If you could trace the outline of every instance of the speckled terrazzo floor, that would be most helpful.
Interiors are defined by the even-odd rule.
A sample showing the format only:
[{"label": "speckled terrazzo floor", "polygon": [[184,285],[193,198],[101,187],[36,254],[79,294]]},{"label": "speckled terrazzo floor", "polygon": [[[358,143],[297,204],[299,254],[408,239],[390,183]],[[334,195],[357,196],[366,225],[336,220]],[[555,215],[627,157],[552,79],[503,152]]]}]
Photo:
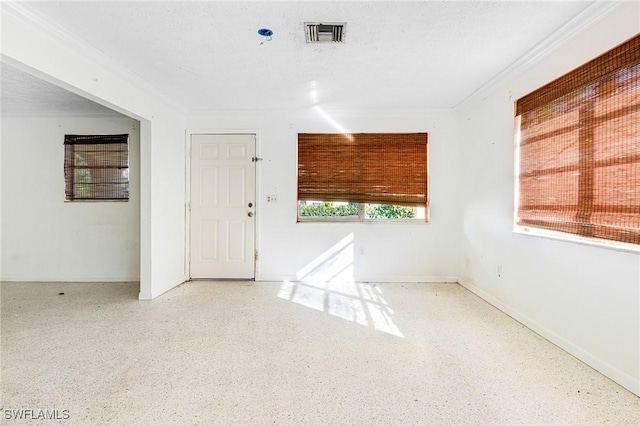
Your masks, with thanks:
[{"label": "speckled terrazzo floor", "polygon": [[[137,301],[137,284],[29,283],[1,283],[2,394],[0,420],[4,424],[150,424],[520,424],[640,424],[640,399],[516,322],[456,284],[311,284],[232,282],[195,282],[182,285],[153,301]],[[31,410],[31,420],[16,420],[21,410]],[[59,420],[37,420],[38,415],[58,416]]]}]

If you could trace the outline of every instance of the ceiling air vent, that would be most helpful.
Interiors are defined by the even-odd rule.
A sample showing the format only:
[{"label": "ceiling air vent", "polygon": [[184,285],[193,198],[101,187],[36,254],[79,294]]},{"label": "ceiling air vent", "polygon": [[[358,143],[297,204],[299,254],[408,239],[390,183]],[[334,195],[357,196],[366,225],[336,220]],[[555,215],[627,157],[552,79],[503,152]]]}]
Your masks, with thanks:
[{"label": "ceiling air vent", "polygon": [[343,42],[343,38],[345,30],[346,23],[315,23],[305,22],[305,28],[306,40],[308,43],[331,42]]}]

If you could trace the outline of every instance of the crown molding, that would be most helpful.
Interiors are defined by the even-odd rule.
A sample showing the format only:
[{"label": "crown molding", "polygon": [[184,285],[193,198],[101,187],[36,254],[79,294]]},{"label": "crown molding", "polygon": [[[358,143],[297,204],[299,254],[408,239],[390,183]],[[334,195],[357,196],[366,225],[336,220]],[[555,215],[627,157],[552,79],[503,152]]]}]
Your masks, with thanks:
[{"label": "crown molding", "polygon": [[[133,83],[142,90],[170,108],[184,115],[189,111],[181,105],[144,79],[83,40],[44,17],[31,6],[25,2],[7,1],[1,3],[1,15],[8,14],[28,25],[69,49],[88,59],[109,72],[122,79]],[[55,84],[60,85],[58,81],[49,81]],[[84,96],[81,92],[74,92]],[[1,56],[6,60],[6,55]],[[70,87],[62,87],[68,89]]]},{"label": "crown molding", "polygon": [[225,115],[232,115],[241,114],[265,116],[280,116],[305,117],[317,114],[322,110],[325,114],[343,117],[365,118],[370,117],[414,117],[447,116],[455,114],[454,108],[445,107],[441,108],[426,107],[424,108],[324,108],[317,106],[302,106],[300,107],[274,108],[240,108],[218,109],[204,109],[190,110],[190,116]]},{"label": "crown molding", "polygon": [[497,86],[501,83],[511,79],[529,69],[555,51],[562,45],[583,32],[624,4],[626,0],[596,0],[594,3],[567,23],[541,42],[528,52],[473,92],[453,108],[456,110],[461,110],[475,101],[485,96],[489,91]]},{"label": "crown molding", "polygon": [[48,111],[28,112],[30,111],[6,113],[0,109],[0,117],[4,119],[28,119],[35,118],[33,119],[46,118],[127,118],[131,119],[131,117],[124,115],[116,111],[110,112],[70,112]]}]

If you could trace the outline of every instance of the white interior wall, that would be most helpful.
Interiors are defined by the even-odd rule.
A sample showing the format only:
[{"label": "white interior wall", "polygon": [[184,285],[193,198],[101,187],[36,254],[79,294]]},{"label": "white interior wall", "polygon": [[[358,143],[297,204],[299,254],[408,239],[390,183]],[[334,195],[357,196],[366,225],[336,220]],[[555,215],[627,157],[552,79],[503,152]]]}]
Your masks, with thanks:
[{"label": "white interior wall", "polygon": [[[17,281],[139,281],[139,238],[140,234],[139,123],[131,118],[105,117],[97,118],[58,117],[54,118],[2,118],[2,207],[2,280]],[[128,202],[64,202],[64,134],[118,134],[129,133],[130,187],[130,198]]]},{"label": "white interior wall", "polygon": [[[299,279],[304,269],[345,238],[352,238],[353,242],[348,246],[346,255],[351,257],[353,272],[348,273],[358,281],[455,281],[458,274],[455,249],[458,224],[456,220],[457,178],[459,173],[457,144],[453,132],[453,116],[450,111],[407,111],[358,113],[326,112],[311,107],[306,111],[268,111],[207,114],[192,114],[189,119],[189,132],[207,132],[244,131],[258,133],[258,155],[264,159],[258,163],[258,198],[256,214],[259,237],[258,243],[259,257],[257,278],[261,280]],[[296,183],[297,172],[296,159],[297,133],[312,132],[338,132],[343,128],[351,132],[429,132],[431,222],[427,224],[339,223],[296,223],[297,206]],[[277,195],[277,203],[266,203],[267,195]]]},{"label": "white interior wall", "polygon": [[[187,280],[185,260],[186,249],[185,240],[186,207],[185,203],[186,195],[185,161],[186,155],[184,146],[185,128],[185,116],[163,116],[159,119],[152,119],[149,131],[150,142],[147,146],[143,145],[143,171],[145,158],[149,163],[150,173],[148,181],[142,180],[143,196],[143,207],[145,195],[149,197],[150,210],[148,215],[142,214],[142,240],[149,252],[148,273],[148,282],[145,278],[144,271],[141,270],[141,299],[152,299]],[[149,283],[148,293],[143,286],[144,281]],[[145,225],[148,226],[148,238],[145,238]],[[142,253],[144,257],[144,246]]]},{"label": "white interior wall", "polygon": [[140,299],[151,299],[184,281],[185,277],[184,246],[185,200],[184,134],[186,115],[185,111],[171,103],[142,79],[130,73],[94,49],[77,39],[62,33],[21,7],[20,3],[4,3],[1,16],[2,21],[1,30],[2,41],[0,48],[3,60],[20,69],[27,70],[37,76],[140,121],[140,181],[141,185],[140,208]]},{"label": "white interior wall", "polygon": [[512,233],[514,194],[514,138],[513,113],[515,100],[606,51],[636,34],[640,29],[640,3],[628,2],[588,30],[565,44],[529,70],[504,82],[481,98],[457,111],[460,142],[462,147],[461,206],[462,239],[459,247],[462,263],[461,283],[523,323],[634,392],[640,395],[640,255]]}]

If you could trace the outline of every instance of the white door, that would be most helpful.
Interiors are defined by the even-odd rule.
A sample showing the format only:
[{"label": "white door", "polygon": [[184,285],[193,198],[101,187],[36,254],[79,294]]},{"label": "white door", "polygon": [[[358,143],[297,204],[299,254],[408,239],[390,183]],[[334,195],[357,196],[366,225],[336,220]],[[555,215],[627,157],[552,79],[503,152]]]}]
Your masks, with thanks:
[{"label": "white door", "polygon": [[193,134],[191,138],[191,219],[190,248],[190,278],[216,278],[253,279],[255,275],[255,202],[255,135],[239,134]]}]

